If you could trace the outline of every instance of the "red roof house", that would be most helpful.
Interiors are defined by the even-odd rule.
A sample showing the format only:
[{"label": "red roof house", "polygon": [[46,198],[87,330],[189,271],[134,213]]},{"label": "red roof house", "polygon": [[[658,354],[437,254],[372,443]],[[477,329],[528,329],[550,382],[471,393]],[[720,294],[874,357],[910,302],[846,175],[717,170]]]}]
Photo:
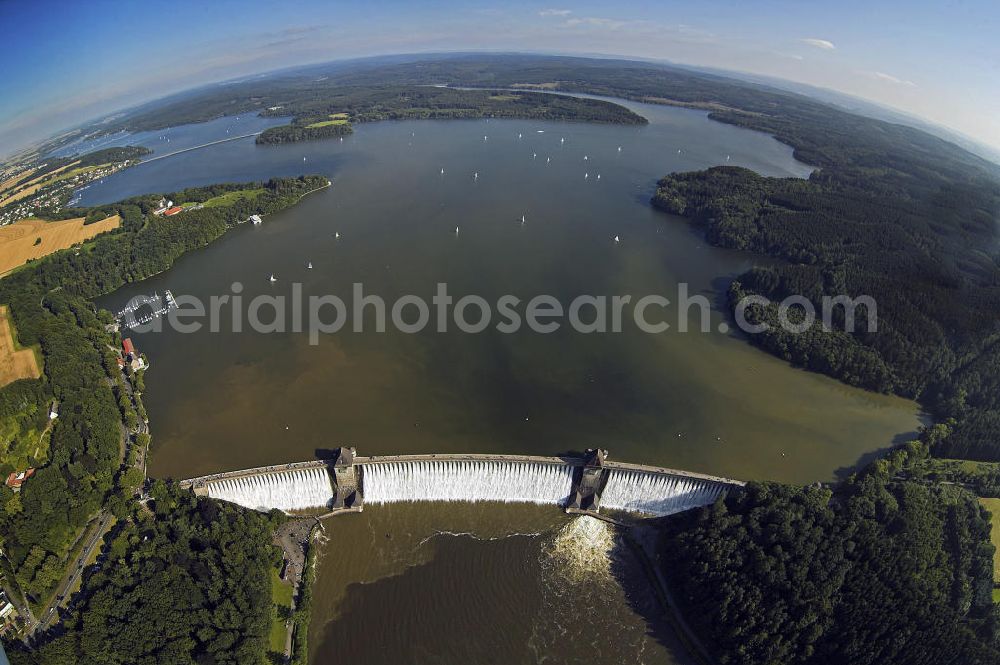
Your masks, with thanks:
[{"label": "red roof house", "polygon": [[135,355],[135,350],[131,338],[125,338],[122,343],[123,350],[126,355]]},{"label": "red roof house", "polygon": [[8,477],[6,481],[7,486],[13,489],[19,489],[25,480],[34,475],[35,470],[34,468],[30,468],[25,471],[20,473],[12,472]]}]

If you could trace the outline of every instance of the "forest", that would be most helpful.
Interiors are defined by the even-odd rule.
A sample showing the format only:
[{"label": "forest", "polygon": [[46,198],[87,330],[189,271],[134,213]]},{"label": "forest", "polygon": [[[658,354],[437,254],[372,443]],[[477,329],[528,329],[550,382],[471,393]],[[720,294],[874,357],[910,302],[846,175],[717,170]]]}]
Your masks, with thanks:
[{"label": "forest", "polygon": [[333,114],[345,114],[350,123],[371,122],[381,120],[424,119],[517,118],[547,120],[597,122],[624,124],[644,124],[646,120],[622,106],[605,101],[529,92],[511,92],[495,93],[479,90],[461,90],[439,87],[408,87],[384,86],[376,88],[341,88],[320,92],[307,92],[273,110],[262,111],[261,116],[275,116],[296,115],[291,124],[265,130],[257,139],[258,144],[279,143],[346,135],[351,132],[350,124],[327,124]]},{"label": "forest", "polygon": [[919,181],[914,167],[897,177],[889,175],[864,177],[850,169],[822,169],[807,180],[762,177],[748,170],[734,167],[718,167],[702,172],[673,174],[660,180],[652,204],[668,212],[688,217],[703,225],[710,243],[783,259],[781,263],[751,269],[729,287],[732,305],[748,294],[761,294],[775,302],[793,294],[803,294],[819,309],[823,297],[868,295],[877,303],[877,328],[869,333],[867,313],[856,324],[854,334],[843,333],[841,309],[833,331],[824,331],[818,321],[807,333],[787,333],[776,326],[777,305],[751,307],[748,320],[770,322],[769,332],[748,335],[752,343],[790,361],[864,388],[916,398],[940,420],[955,419],[952,435],[938,444],[936,455],[1000,461],[1000,354],[996,313],[1000,310],[1000,266],[997,261],[995,217],[1000,207],[1000,185],[987,174],[970,169],[961,180],[950,181],[940,172]]},{"label": "forest", "polygon": [[294,179],[275,179],[266,183],[217,185],[168,194],[176,200],[196,201],[251,187],[263,191],[257,197],[237,199],[232,205],[194,210],[172,217],[146,216],[158,205],[159,195],[140,196],[105,208],[122,215],[123,223],[119,230],[95,238],[78,254],[60,251],[0,280],[0,302],[9,304],[21,344],[40,344],[45,361],[42,379],[17,381],[0,389],[0,407],[6,415],[59,399],[61,412],[52,429],[49,460],[17,494],[0,485],[0,534],[3,550],[13,567],[16,581],[31,602],[42,605],[64,573],[65,559],[84,526],[116,495],[125,495],[129,489],[122,468],[124,422],[136,417],[125,398],[114,354],[114,339],[88,299],[165,270],[184,252],[206,245],[252,214],[270,214],[294,204],[306,193],[329,183],[324,177],[306,176]]},{"label": "forest", "polygon": [[687,621],[719,664],[884,665],[983,665],[1000,663],[1000,605],[992,604],[993,548],[989,541],[989,518],[973,495],[955,486],[893,480],[901,469],[927,455],[926,442],[914,441],[833,489],[752,482],[744,491],[709,506],[663,519],[661,567]]},{"label": "forest", "polygon": [[205,663],[240,665],[262,663],[271,621],[270,568],[280,555],[271,544],[271,532],[284,517],[280,514],[264,515],[229,504],[198,497],[158,479],[151,488],[150,510],[136,506],[130,520],[114,532],[107,549],[107,564],[87,578],[80,598],[54,637],[32,652],[21,650],[9,654],[13,665],[76,665],[81,663],[108,665],[190,665]]}]

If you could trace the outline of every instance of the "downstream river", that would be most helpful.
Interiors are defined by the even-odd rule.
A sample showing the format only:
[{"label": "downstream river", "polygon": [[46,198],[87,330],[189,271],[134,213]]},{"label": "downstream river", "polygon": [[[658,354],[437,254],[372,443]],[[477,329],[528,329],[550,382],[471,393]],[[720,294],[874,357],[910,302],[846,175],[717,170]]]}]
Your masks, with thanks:
[{"label": "downstream river", "polygon": [[[367,330],[322,336],[314,346],[305,333],[173,332],[135,334],[132,339],[151,361],[144,398],[153,427],[152,476],[183,478],[224,470],[314,458],[317,450],[352,444],[362,454],[473,452],[551,454],[601,445],[615,458],[733,477],[803,483],[830,480],[919,426],[916,404],[864,392],[788,366],[718,328],[726,319],[717,303],[729,279],[753,265],[753,257],[710,247],[688,222],[653,210],[648,202],[659,176],[721,164],[743,165],[766,175],[806,177],[810,170],[772,137],[709,121],[704,112],[627,103],[651,122],[641,127],[498,120],[386,122],[359,126],[346,140],[258,147],[249,139],[214,145],[123,171],[82,192],[84,205],[205,184],[318,172],[335,183],[259,226],[243,225],[212,245],[182,257],[169,272],[100,299],[100,305],[117,311],[132,295],[167,290],[208,300],[240,282],[245,300],[261,294],[289,295],[297,282],[308,295],[336,294],[349,301],[354,282],[389,302],[411,293],[429,300],[441,282],[455,298],[474,293],[493,303],[506,293],[523,300],[547,293],[567,304],[578,295],[663,295],[675,302],[680,284],[714,302],[709,332],[677,332],[679,313],[668,308],[666,333],[647,334],[626,323],[621,333],[583,334],[564,327],[551,334],[499,332],[492,326],[480,334]],[[322,554],[311,645],[316,664],[344,658],[366,663],[533,663],[592,662],[677,663],[676,647],[645,617],[649,599],[616,583],[631,564],[626,554],[597,557],[601,582],[577,589],[551,566],[568,539],[604,539],[549,509],[441,507],[375,509],[326,522],[331,544]],[[170,129],[171,144],[196,146],[238,131],[230,121]],[[700,328],[697,308],[688,311],[692,331]],[[613,655],[594,646],[619,640]]]}]

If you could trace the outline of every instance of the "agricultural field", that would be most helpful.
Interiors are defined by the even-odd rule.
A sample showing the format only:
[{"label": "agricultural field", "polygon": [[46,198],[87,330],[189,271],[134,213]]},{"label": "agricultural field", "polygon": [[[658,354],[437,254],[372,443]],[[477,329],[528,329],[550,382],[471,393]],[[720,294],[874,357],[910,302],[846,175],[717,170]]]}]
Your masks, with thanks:
[{"label": "agricultural field", "polygon": [[116,215],[91,224],[84,225],[84,217],[52,222],[33,219],[23,220],[0,228],[0,277],[34,259],[37,259],[88,240],[99,234],[116,229],[121,223],[121,218]]},{"label": "agricultural field", "polygon": [[[20,413],[0,418],[0,471],[4,475],[14,470],[21,470],[43,463],[47,459],[49,436],[47,413],[40,413],[37,405],[32,404],[29,409]],[[0,387],[20,379],[37,378],[41,376],[41,364],[35,350],[28,348],[19,348],[16,339],[16,333],[10,320],[8,308],[0,305]]]},{"label": "agricultural field", "polygon": [[8,190],[12,189],[17,183],[32,175],[31,174],[37,170],[32,168],[22,172],[0,183],[0,195],[1,195]]},{"label": "agricultural field", "polygon": [[30,378],[37,378],[41,376],[41,368],[34,350],[27,348],[20,348],[16,340],[16,336],[7,306],[0,306],[0,387],[19,379]]}]

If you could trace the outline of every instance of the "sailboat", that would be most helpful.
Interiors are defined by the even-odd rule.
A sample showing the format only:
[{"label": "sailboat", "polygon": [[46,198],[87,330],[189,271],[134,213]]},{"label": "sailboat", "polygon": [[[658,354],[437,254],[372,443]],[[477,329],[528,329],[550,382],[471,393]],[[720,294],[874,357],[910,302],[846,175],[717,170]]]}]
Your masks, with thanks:
[{"label": "sailboat", "polygon": [[524,225],[526,221],[525,216],[526,215],[522,215],[521,222],[522,226]]},{"label": "sailboat", "polygon": [[474,180],[478,181],[478,172],[475,172],[474,175]]},{"label": "sailboat", "polygon": [[274,275],[273,273],[272,273],[269,278],[269,281],[273,283],[277,281],[277,279]]},{"label": "sailboat", "polygon": [[444,175],[445,171],[444,168],[441,168],[440,173],[442,175]]},{"label": "sailboat", "polygon": [[620,239],[619,235],[615,235],[617,236],[614,236],[614,240],[616,243],[620,243]]},{"label": "sailboat", "polygon": [[335,239],[339,239],[340,237],[339,231],[337,232],[335,232]]},{"label": "sailboat", "polygon": [[455,228],[455,235],[458,236],[459,234],[459,228],[457,225]]},{"label": "sailboat", "polygon": [[310,269],[314,268],[313,267],[312,261],[307,264],[307,268]]},{"label": "sailboat", "polygon": [[521,139],[522,138],[522,134],[520,132],[518,135],[518,139]]},{"label": "sailboat", "polygon": [[588,179],[589,177],[589,173],[585,173],[585,179]]},{"label": "sailboat", "polygon": [[620,146],[618,146],[617,151],[620,153],[622,151],[622,147]]}]

